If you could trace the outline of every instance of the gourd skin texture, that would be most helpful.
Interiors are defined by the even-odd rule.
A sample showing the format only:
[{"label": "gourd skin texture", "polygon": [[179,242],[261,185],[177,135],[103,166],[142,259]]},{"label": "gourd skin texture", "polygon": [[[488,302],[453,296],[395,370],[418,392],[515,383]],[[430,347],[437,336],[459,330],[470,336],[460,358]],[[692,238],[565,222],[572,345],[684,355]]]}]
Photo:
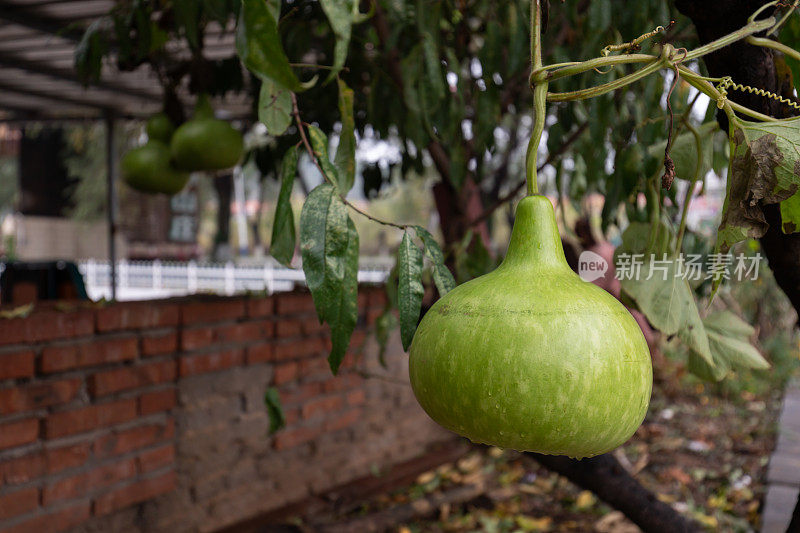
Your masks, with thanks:
[{"label": "gourd skin texture", "polygon": [[652,384],[652,367],[648,346],[636,321],[619,301],[598,287],[584,281],[567,266],[550,201],[542,196],[529,196],[519,203],[507,257],[495,271],[460,285],[446,295],[428,311],[418,327],[410,349],[410,379],[415,394],[423,409],[439,424],[474,441],[506,448],[579,458],[602,454],[624,443],[640,425],[648,408]]},{"label": "gourd skin texture", "polygon": [[165,113],[158,113],[149,118],[146,124],[146,131],[149,139],[156,140],[166,143],[169,143],[175,129],[174,126]]},{"label": "gourd skin texture", "polygon": [[151,140],[144,145],[129,151],[124,155],[121,161],[121,173],[127,184],[138,191],[149,193],[162,193],[170,195],[176,194],[182,190],[190,178],[190,173],[180,171],[172,167],[170,161],[170,148],[161,141]]},{"label": "gourd skin texture", "polygon": [[243,150],[243,139],[240,133],[225,121],[212,118],[196,118],[178,127],[171,140],[172,155],[176,165],[180,168],[187,171],[220,170],[234,167],[241,157]]}]

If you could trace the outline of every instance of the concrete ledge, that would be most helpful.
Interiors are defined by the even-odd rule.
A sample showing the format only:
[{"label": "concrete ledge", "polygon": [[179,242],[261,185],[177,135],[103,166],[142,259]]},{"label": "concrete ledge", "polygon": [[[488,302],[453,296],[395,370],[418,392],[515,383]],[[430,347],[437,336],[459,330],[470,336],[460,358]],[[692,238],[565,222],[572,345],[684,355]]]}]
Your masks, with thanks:
[{"label": "concrete ledge", "polygon": [[767,477],[767,489],[762,517],[761,533],[782,533],[786,532],[800,493],[800,382],[793,380],[787,385],[778,425],[778,437],[775,451],[770,459]]}]

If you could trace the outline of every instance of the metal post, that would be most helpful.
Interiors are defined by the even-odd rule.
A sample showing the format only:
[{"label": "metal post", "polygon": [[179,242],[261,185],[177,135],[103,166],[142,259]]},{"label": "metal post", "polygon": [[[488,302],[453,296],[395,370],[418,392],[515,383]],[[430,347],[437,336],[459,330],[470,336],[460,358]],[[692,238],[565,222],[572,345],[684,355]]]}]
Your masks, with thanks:
[{"label": "metal post", "polygon": [[117,173],[117,160],[115,148],[114,119],[113,114],[109,113],[106,116],[106,138],[107,148],[106,152],[107,160],[107,211],[108,233],[108,246],[110,270],[110,279],[111,301],[116,300],[117,292],[116,248],[115,244],[116,228],[116,192],[115,188]]}]

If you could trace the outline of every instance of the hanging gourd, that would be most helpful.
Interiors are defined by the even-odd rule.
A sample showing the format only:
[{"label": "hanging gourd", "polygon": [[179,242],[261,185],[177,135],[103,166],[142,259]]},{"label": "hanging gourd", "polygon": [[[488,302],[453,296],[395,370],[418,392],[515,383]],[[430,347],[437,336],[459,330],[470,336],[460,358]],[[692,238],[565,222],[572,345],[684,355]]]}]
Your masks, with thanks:
[{"label": "hanging gourd", "polygon": [[[584,281],[567,265],[550,199],[539,195],[536,174],[536,155],[544,126],[547,83],[537,83],[534,89],[535,124],[528,150],[528,196],[519,203],[506,257],[495,271],[456,287],[433,305],[417,328],[410,349],[409,370],[413,391],[424,410],[439,424],[474,441],[506,448],[580,458],[602,454],[624,443],[640,425],[648,408],[652,384],[652,367],[648,345],[635,319],[620,302],[599,287]],[[532,7],[534,70],[541,67],[539,35],[541,16],[537,0]]]},{"label": "hanging gourd", "polygon": [[130,150],[122,157],[120,169],[123,179],[130,187],[138,191],[152,194],[159,193],[174,195],[182,190],[190,178],[190,173],[176,169],[172,164],[169,146],[159,140],[151,139],[145,145]]},{"label": "hanging gourd", "polygon": [[506,259],[495,271],[460,285],[436,302],[420,322],[410,349],[410,379],[415,394],[423,409],[439,424],[474,441],[512,449],[578,457],[593,456],[610,450],[625,442],[641,424],[648,407],[652,382],[651,358],[645,338],[631,314],[613,296],[576,275],[566,263],[551,202],[545,196],[528,196],[519,203]]},{"label": "hanging gourd", "polygon": [[172,136],[171,147],[173,160],[178,168],[188,171],[211,171],[227,169],[236,165],[242,157],[243,151],[243,139],[241,133],[224,120],[216,119],[207,97],[202,94],[198,100],[193,118],[180,126]]}]

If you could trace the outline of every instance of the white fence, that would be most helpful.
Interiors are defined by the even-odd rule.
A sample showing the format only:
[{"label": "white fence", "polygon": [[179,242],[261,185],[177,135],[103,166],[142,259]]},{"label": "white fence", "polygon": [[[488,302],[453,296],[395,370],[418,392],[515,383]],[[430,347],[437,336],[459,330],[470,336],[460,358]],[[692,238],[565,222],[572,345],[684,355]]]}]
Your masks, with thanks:
[{"label": "white fence", "polygon": [[[302,270],[285,268],[271,260],[262,265],[237,265],[231,262],[224,264],[188,262],[163,262],[157,261],[118,261],[117,266],[117,299],[122,301],[151,299],[199,293],[234,294],[249,291],[265,291],[269,293],[293,290],[296,284],[305,284],[305,279]],[[110,276],[110,264],[106,261],[87,260],[79,262],[79,268],[84,277],[88,296],[94,300],[111,297]],[[392,260],[388,258],[362,259],[359,267],[358,280],[362,283],[379,283],[384,282],[392,266]]]}]

